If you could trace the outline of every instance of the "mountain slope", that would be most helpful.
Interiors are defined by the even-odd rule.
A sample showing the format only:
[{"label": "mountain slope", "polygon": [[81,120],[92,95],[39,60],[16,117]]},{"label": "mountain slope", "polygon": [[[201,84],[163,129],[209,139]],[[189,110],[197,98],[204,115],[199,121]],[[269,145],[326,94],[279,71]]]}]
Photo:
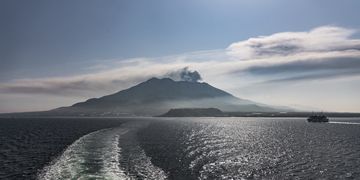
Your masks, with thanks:
[{"label": "mountain slope", "polygon": [[198,98],[196,99],[204,98],[225,97],[229,97],[233,95],[221,90],[215,88],[211,86],[206,83],[201,83],[182,81],[177,82],[167,78],[161,79],[153,78],[149,80],[144,82],[125,90],[116,93],[111,95],[105,96],[101,98],[95,99],[90,99],[85,102],[74,104],[73,107],[89,107],[102,105],[107,106],[119,105],[119,103],[126,104],[148,103],[164,101],[173,100],[187,99]]},{"label": "mountain slope", "polygon": [[81,115],[159,115],[166,112],[172,108],[207,108],[211,107],[218,108],[224,111],[255,112],[266,112],[277,111],[277,109],[268,106],[262,105],[246,100],[238,98],[222,90],[216,88],[206,83],[182,81],[177,81],[167,78],[162,79],[154,78],[132,87],[104,97],[90,99],[84,102],[77,103],[69,107],[58,108],[50,112],[58,114]]}]

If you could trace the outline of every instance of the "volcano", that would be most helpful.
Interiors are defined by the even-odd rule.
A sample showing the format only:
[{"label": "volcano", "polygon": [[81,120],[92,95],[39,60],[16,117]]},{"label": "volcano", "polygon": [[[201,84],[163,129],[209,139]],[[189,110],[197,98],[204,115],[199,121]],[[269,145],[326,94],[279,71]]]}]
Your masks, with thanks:
[{"label": "volcano", "polygon": [[223,111],[240,112],[275,112],[280,110],[276,108],[236,97],[229,93],[214,87],[204,82],[182,81],[175,81],[169,78],[165,78],[161,79],[157,78],[152,78],[148,80],[132,87],[107,96],[89,99],[84,102],[80,102],[68,107],[63,107],[48,111],[47,112],[53,115],[84,116],[151,116],[163,114],[170,109],[179,108],[217,108]]}]

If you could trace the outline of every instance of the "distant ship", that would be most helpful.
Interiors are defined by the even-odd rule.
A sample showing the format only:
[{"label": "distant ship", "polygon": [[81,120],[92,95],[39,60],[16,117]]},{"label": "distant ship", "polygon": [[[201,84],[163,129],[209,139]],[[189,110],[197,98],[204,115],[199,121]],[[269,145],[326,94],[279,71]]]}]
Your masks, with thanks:
[{"label": "distant ship", "polygon": [[307,121],[310,122],[329,122],[329,121],[328,117],[322,114],[318,115],[312,115],[307,118]]}]

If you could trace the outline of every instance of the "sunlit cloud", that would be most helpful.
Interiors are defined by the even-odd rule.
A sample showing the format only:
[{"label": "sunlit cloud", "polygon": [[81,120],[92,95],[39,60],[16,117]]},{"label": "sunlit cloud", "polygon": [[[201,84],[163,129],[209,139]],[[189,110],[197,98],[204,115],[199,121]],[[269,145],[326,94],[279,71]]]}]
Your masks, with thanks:
[{"label": "sunlit cloud", "polygon": [[242,41],[231,44],[228,48],[228,54],[232,56],[234,59],[241,60],[249,60],[261,58],[267,58],[270,56],[285,56],[308,52],[316,52],[320,53],[322,52],[337,51],[356,50],[360,50],[360,40],[356,39],[351,39],[351,36],[356,33],[356,30],[333,26],[323,26],[311,30],[307,32],[284,32],[278,33],[268,36],[260,36],[255,38],[251,38],[245,41]]}]

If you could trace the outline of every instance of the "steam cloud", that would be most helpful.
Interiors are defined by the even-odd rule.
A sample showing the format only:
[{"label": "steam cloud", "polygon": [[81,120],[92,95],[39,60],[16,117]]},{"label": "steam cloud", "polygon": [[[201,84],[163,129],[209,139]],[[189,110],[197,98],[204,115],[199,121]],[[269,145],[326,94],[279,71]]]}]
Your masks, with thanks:
[{"label": "steam cloud", "polygon": [[193,82],[197,82],[202,80],[201,75],[196,71],[192,71],[187,67],[185,67],[181,69],[173,72],[168,73],[167,76],[176,81],[182,81]]}]

